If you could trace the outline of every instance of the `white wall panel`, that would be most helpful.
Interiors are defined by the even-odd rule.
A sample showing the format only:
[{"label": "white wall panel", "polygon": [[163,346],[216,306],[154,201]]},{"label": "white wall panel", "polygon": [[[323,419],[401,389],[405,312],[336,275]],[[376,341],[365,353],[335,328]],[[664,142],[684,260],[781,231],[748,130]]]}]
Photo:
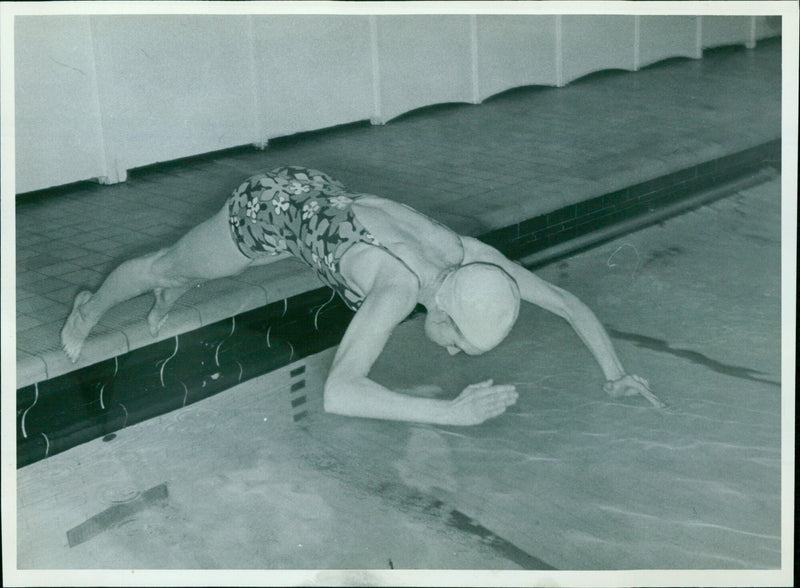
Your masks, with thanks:
[{"label": "white wall panel", "polygon": [[470,17],[466,15],[427,16],[376,16],[379,72],[379,111],[374,118],[381,122],[387,121],[401,114],[426,105],[450,102],[472,102],[473,90]]},{"label": "white wall panel", "polygon": [[94,178],[111,182],[124,180],[129,168],[267,140],[272,137],[366,119],[381,123],[417,108],[446,102],[477,102],[509,88],[532,84],[561,85],[592,72],[612,68],[631,69],[675,55],[700,57],[699,47],[746,43],[780,34],[780,18],[763,16],[620,16],[598,15],[411,15],[395,16],[281,15],[225,16],[181,15],[139,16],[37,16],[15,17],[16,180],[18,193]]},{"label": "white wall panel", "polygon": [[479,100],[481,100],[507,89],[527,85],[557,85],[556,36],[556,16],[524,15],[501,16],[481,15],[477,17],[477,31]]},{"label": "white wall panel", "polygon": [[256,73],[255,80],[260,123],[266,138],[326,127],[371,118],[373,105],[369,16],[290,16],[256,16],[253,21]]},{"label": "white wall panel", "polygon": [[88,16],[44,17],[17,17],[15,24],[15,67],[16,189],[18,193],[94,178],[105,174],[103,166],[103,149],[100,130],[100,116],[97,95],[95,68]]},{"label": "white wall panel", "polygon": [[703,48],[709,48],[719,46],[737,44],[746,44],[750,38],[751,17],[747,16],[703,16],[701,21],[702,25],[702,44]]},{"label": "white wall panel", "polygon": [[594,15],[588,16],[562,16],[562,42],[563,84],[590,73],[606,69],[620,69],[631,70],[635,69],[634,52],[635,34],[635,17],[622,15]]},{"label": "white wall panel", "polygon": [[697,42],[697,28],[698,16],[641,16],[639,20],[639,56],[638,67],[642,67],[670,57],[684,57],[697,58],[701,57],[701,52]]},{"label": "white wall panel", "polygon": [[99,82],[108,152],[107,158],[119,168],[124,169],[249,143],[255,141],[252,72],[249,66],[248,20],[246,16],[139,16],[93,17],[95,41],[100,73]]}]

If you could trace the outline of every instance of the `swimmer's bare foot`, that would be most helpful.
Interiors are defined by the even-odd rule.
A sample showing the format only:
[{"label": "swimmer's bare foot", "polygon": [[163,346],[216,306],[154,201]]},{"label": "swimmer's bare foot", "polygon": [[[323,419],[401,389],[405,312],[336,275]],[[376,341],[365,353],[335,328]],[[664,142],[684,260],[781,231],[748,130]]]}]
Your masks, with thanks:
[{"label": "swimmer's bare foot", "polygon": [[166,321],[170,310],[174,304],[189,288],[187,287],[174,287],[170,288],[157,288],[153,290],[155,301],[147,317],[150,332],[153,337],[157,336],[160,330]]},{"label": "swimmer's bare foot", "polygon": [[171,304],[167,304],[163,287],[152,290],[155,297],[155,301],[152,308],[148,314],[147,319],[150,332],[153,337],[157,336],[160,329],[166,321]]},{"label": "swimmer's bare foot", "polygon": [[73,363],[77,361],[86,338],[96,322],[87,317],[82,313],[82,309],[87,302],[91,299],[92,295],[90,291],[82,291],[76,295],[73,308],[64,325],[61,332],[61,340],[63,348],[65,352]]}]

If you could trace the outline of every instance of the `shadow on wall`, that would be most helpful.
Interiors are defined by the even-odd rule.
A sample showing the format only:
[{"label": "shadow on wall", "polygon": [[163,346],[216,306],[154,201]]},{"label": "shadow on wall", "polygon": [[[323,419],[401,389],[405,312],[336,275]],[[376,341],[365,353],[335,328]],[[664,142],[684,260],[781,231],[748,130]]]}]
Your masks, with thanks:
[{"label": "shadow on wall", "polygon": [[473,106],[474,104],[467,102],[445,102],[423,106],[406,112],[386,121],[387,122],[395,122],[408,120],[418,116],[429,114],[442,114],[451,111],[455,111],[467,106]]},{"label": "shadow on wall", "polygon": [[774,33],[779,35],[782,31],[782,17],[778,16],[767,16],[765,19],[765,25]]}]

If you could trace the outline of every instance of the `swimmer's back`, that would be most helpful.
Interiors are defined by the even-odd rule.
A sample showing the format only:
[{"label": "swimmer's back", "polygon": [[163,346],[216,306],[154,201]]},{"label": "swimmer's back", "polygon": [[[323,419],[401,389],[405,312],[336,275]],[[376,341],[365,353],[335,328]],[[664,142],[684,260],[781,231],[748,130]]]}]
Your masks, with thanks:
[{"label": "swimmer's back", "polygon": [[463,247],[459,236],[452,230],[407,206],[390,200],[367,194],[358,194],[352,206],[355,217],[384,247],[401,260],[418,276],[422,276],[433,273],[434,276],[445,268],[460,265],[464,257]]}]

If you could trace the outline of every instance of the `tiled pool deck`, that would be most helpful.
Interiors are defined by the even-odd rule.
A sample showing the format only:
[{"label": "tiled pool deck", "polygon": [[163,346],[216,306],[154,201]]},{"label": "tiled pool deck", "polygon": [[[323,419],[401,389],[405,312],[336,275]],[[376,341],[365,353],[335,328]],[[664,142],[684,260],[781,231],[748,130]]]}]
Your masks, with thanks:
[{"label": "tiled pool deck", "polygon": [[402,201],[466,234],[514,238],[524,223],[548,213],[589,200],[777,141],[781,134],[781,43],[776,39],[762,42],[753,51],[742,48],[709,51],[702,60],[670,60],[637,72],[609,72],[592,75],[563,88],[528,88],[508,92],[478,105],[442,106],[407,115],[384,126],[355,125],[273,142],[265,151],[243,149],[135,171],[124,185],[102,186],[86,183],[19,197],[16,210],[17,300],[17,388],[21,388],[321,286],[310,270],[291,259],[248,271],[236,277],[210,282],[181,297],[156,340],[148,332],[145,316],[153,300],[149,294],[121,304],[106,315],[92,333],[77,364],[72,365],[60,349],[59,332],[78,290],[96,288],[116,263],[169,244],[220,208],[233,187],[250,173],[292,163],[322,169],[354,189]]}]

